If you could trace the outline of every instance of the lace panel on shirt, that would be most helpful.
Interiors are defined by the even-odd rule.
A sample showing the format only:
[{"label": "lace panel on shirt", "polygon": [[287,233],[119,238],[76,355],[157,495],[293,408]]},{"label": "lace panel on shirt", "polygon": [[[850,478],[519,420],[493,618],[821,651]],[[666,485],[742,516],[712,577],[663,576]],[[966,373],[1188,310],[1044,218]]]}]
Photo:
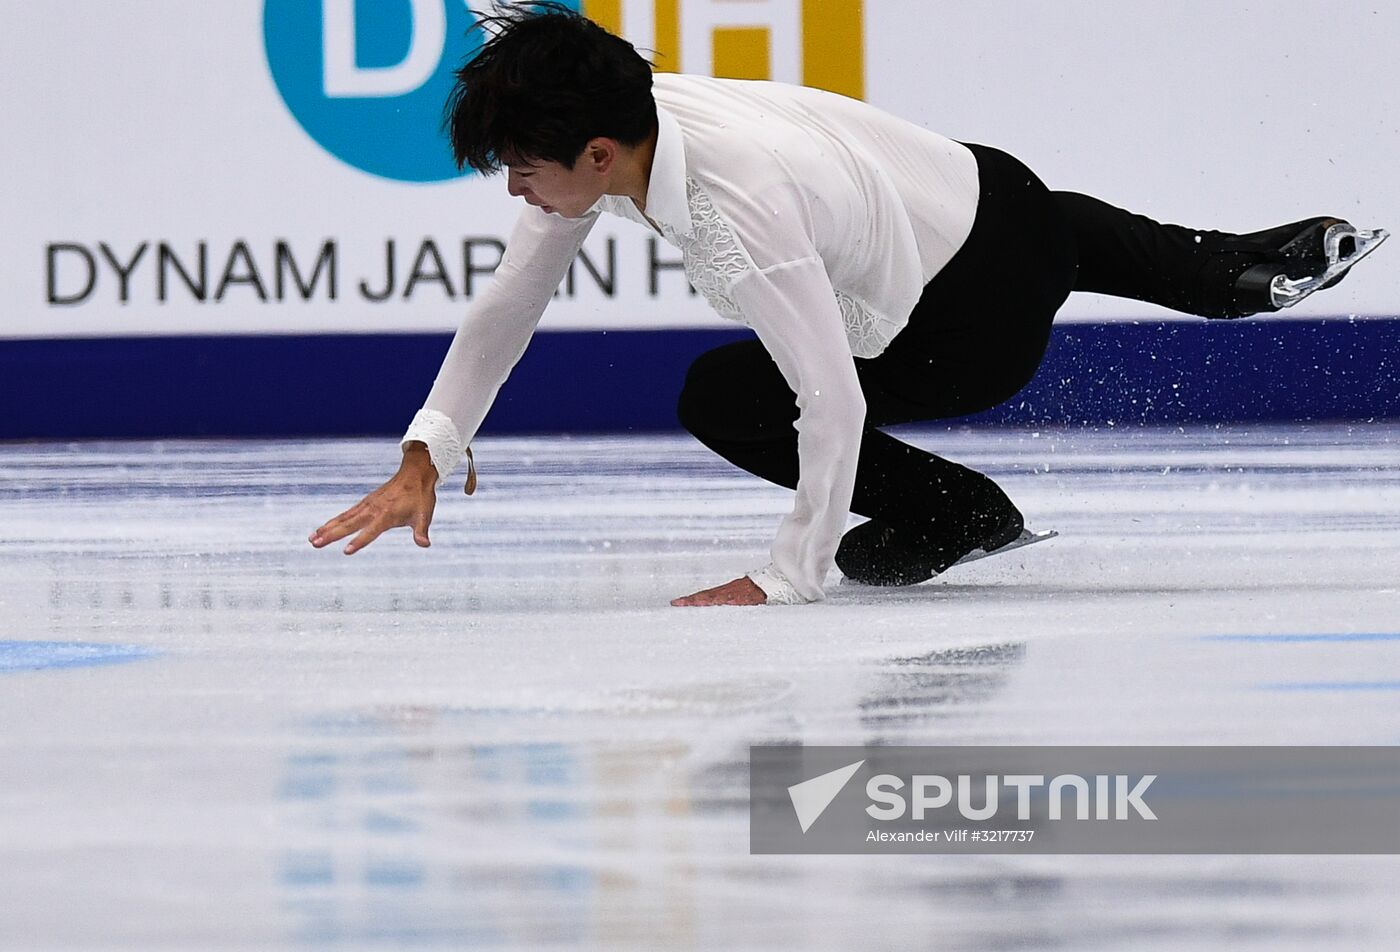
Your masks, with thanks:
[{"label": "lace panel on shirt", "polygon": [[[692,222],[692,234],[680,235],[664,223],[659,223],[664,236],[682,251],[684,269],[689,281],[721,316],[747,324],[748,322],[730,294],[730,288],[753,265],[749,257],[706,191],[691,177],[686,180],[688,201]],[[859,300],[841,291],[835,293],[853,356],[867,358],[879,356],[902,327],[874,311]]]},{"label": "lace panel on shirt", "polygon": [[853,356],[863,358],[873,358],[882,353],[902,327],[891,319],[878,314],[854,297],[838,290],[835,295],[841,311],[847,339]]},{"label": "lace panel on shirt", "polygon": [[681,250],[685,272],[689,281],[722,317],[746,323],[742,312],[729,293],[731,286],[753,266],[742,246],[706,192],[694,179],[686,177],[687,196],[692,222],[692,232],[688,235],[677,234],[668,224],[659,223],[664,236]]}]

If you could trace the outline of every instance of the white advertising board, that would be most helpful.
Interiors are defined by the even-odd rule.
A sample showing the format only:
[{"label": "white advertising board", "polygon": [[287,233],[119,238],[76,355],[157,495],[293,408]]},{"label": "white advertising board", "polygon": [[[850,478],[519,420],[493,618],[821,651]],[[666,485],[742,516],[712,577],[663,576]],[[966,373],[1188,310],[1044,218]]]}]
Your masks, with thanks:
[{"label": "white advertising board", "polygon": [[[498,178],[444,178],[450,159],[436,127],[446,68],[465,55],[470,17],[463,0],[125,0],[0,0],[0,338],[38,338],[197,334],[448,331],[494,264],[519,206]],[[693,72],[725,69],[721,34],[759,36],[770,77],[794,82],[855,73],[867,101],[955,138],[998,145],[1025,160],[1051,187],[1084,191],[1162,219],[1246,231],[1320,213],[1346,215],[1364,226],[1400,226],[1400,68],[1393,54],[1400,21],[1398,5],[1227,2],[1125,3],[1109,0],[936,2],[828,0],[601,0],[583,9]],[[687,287],[675,250],[622,220],[603,220],[542,326],[557,329],[675,328],[721,323]],[[1305,306],[1307,314],[1395,315],[1397,286],[1382,264]],[[1070,319],[1165,315],[1145,305],[1076,295],[1064,313]]]}]

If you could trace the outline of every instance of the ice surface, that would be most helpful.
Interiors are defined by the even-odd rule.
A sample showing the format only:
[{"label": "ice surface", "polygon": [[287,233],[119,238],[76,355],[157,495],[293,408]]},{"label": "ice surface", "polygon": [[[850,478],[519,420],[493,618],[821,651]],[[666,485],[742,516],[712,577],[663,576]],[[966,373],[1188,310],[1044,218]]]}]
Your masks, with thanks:
[{"label": "ice surface", "polygon": [[467,500],[456,480],[440,495],[430,551],[399,531],[351,558],[307,546],[305,534],[382,480],[395,464],[392,440],[0,446],[0,949],[714,948],[1163,949],[1390,949],[1400,933],[1394,857],[757,857],[747,854],[747,745],[752,744],[1400,744],[1400,424],[1356,426],[1077,432],[915,432],[915,440],[998,477],[1036,528],[1057,528],[1060,539],[955,569],[931,584],[897,591],[835,586],[824,606],[672,610],[666,601],[757,566],[790,497],[728,467],[685,438],[479,440],[480,492]]}]

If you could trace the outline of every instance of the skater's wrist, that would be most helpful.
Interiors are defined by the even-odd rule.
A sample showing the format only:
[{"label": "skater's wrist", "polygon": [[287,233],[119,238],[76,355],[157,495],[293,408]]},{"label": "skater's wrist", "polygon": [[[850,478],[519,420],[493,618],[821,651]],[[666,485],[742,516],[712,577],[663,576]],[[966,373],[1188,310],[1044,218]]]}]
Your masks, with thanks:
[{"label": "skater's wrist", "polygon": [[414,441],[403,443],[403,455],[400,465],[400,473],[405,477],[418,481],[422,481],[434,486],[439,482],[439,475],[433,464],[428,446],[423,442]]},{"label": "skater's wrist", "polygon": [[439,411],[423,409],[417,413],[400,443],[405,451],[407,461],[409,448],[418,445],[425,447],[434,473],[435,484],[439,484],[448,477],[461,460],[466,448],[460,433],[451,418]]}]

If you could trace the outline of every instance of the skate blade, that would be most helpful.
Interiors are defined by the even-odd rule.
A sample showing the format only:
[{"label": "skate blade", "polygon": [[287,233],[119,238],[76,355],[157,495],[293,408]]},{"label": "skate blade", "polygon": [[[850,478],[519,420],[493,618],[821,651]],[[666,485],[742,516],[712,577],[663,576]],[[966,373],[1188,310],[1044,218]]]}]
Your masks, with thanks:
[{"label": "skate blade", "polygon": [[989,552],[981,549],[975,549],[954,563],[954,567],[995,555],[999,555],[1029,545],[1057,537],[1059,532],[1052,530],[1047,530],[1035,532],[1024,528],[1018,537],[1005,545]]},{"label": "skate blade", "polygon": [[[1282,275],[1276,276],[1270,286],[1271,297],[1274,305],[1280,309],[1293,306],[1340,277],[1382,244],[1390,235],[1386,230],[1360,231],[1345,222],[1330,227],[1324,236],[1324,251],[1328,264],[1322,275],[1295,279]],[[1342,241],[1353,239],[1356,247],[1350,256],[1343,256],[1341,252]]]}]

